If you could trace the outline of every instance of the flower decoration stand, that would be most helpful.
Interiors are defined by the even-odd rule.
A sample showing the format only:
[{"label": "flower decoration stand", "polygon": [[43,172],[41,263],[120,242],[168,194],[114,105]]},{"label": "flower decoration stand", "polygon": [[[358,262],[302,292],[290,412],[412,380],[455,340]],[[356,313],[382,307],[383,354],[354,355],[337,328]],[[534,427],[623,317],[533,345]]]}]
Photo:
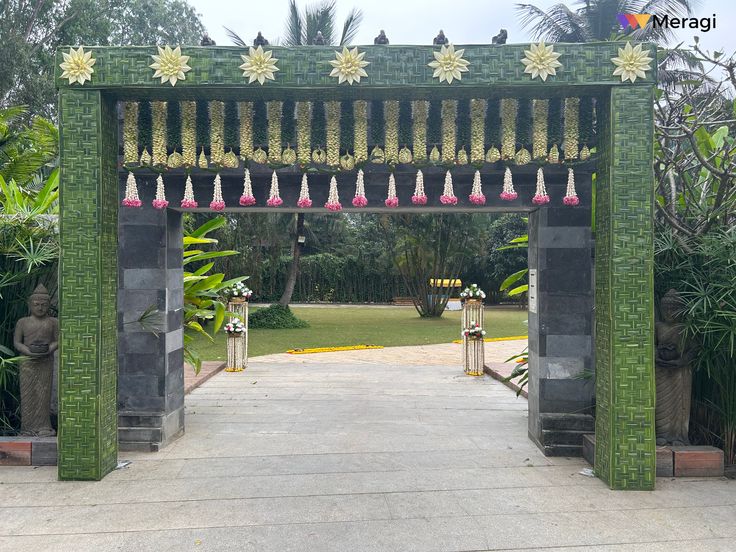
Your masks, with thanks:
[{"label": "flower decoration stand", "polygon": [[[473,376],[482,376],[484,365],[484,340],[482,336],[471,336],[463,335],[463,366],[465,374]],[[478,324],[482,329],[484,326],[484,316],[483,301],[479,299],[467,299],[463,302],[462,315],[462,330],[469,328],[473,325]]]},{"label": "flower decoration stand", "polygon": [[245,331],[240,334],[230,334],[227,338],[227,363],[225,371],[230,372],[239,372],[243,371],[247,368],[248,358],[248,302],[242,298],[232,297],[228,303],[228,309],[231,313],[230,321],[236,318],[244,322],[245,327]]}]

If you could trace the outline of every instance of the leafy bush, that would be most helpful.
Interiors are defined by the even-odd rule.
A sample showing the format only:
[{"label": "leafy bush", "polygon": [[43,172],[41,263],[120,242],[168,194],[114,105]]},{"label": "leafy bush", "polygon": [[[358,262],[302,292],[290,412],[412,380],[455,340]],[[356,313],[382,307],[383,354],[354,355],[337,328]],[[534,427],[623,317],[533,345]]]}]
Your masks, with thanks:
[{"label": "leafy bush", "polygon": [[286,307],[276,304],[270,306],[253,312],[249,316],[249,328],[254,329],[281,329],[304,328],[310,326],[307,322],[296,317],[287,305]]}]

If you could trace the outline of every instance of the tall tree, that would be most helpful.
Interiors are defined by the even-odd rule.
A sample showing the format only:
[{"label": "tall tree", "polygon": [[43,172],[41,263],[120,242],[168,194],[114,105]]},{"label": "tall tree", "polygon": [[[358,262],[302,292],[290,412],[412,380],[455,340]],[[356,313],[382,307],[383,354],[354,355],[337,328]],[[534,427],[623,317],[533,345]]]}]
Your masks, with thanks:
[{"label": "tall tree", "polygon": [[[320,3],[306,6],[301,13],[295,0],[290,0],[289,15],[286,24],[286,34],[282,43],[287,46],[314,45],[320,33],[324,44],[332,45],[336,43],[337,18],[336,13],[336,2],[332,0],[325,0]],[[292,228],[292,258],[284,291],[278,303],[283,306],[287,306],[291,301],[293,293],[299,273],[299,260],[301,256],[303,244],[299,242],[299,238],[304,232],[305,225],[304,214],[297,213]],[[343,24],[339,45],[346,45],[350,43],[357,33],[362,17],[362,13],[359,9],[353,8],[348,15]],[[250,46],[244,39],[232,30],[225,27],[226,31],[234,44],[243,47]]]},{"label": "tall tree", "polygon": [[3,43],[0,53],[0,107],[23,104],[29,106],[31,113],[53,118],[55,112],[55,84],[53,79],[56,49],[65,45],[95,45],[110,46],[164,44],[198,44],[204,30],[200,17],[185,0],[6,0],[0,4],[0,33]]}]

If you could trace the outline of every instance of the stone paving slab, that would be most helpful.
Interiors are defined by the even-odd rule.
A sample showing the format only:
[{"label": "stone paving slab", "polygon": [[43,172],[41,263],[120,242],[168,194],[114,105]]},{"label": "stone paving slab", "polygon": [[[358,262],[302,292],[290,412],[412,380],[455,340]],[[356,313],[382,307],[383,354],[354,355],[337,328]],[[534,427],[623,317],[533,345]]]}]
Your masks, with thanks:
[{"label": "stone paving slab", "polygon": [[[527,438],[526,401],[490,377],[468,378],[457,362],[441,364],[417,352],[382,350],[383,356],[357,362],[334,358],[335,353],[297,356],[306,362],[260,357],[242,374],[219,373],[187,396],[187,433],[160,453],[130,452],[120,456],[133,462],[97,483],[57,482],[55,468],[0,468],[0,552],[73,550],[77,552],[114,550],[159,551],[451,551],[518,550],[627,552],[644,551],[732,551],[736,530],[736,481],[721,479],[658,479],[655,492],[610,492],[600,480],[580,474],[586,463],[580,458],[546,458]],[[448,356],[455,353],[454,345],[443,345]],[[509,351],[495,351],[499,358]]]}]

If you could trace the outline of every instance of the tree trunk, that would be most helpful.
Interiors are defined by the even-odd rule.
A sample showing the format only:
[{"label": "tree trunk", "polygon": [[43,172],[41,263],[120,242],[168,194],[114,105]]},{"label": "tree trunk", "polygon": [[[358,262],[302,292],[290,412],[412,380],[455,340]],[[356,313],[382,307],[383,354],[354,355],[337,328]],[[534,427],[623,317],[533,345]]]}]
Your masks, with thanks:
[{"label": "tree trunk", "polygon": [[293,244],[292,253],[292,258],[284,291],[278,303],[280,306],[288,306],[291,301],[295,287],[299,271],[299,263],[302,245],[299,242],[299,236],[303,234],[304,228],[304,214],[300,212],[297,216],[296,227]]}]

